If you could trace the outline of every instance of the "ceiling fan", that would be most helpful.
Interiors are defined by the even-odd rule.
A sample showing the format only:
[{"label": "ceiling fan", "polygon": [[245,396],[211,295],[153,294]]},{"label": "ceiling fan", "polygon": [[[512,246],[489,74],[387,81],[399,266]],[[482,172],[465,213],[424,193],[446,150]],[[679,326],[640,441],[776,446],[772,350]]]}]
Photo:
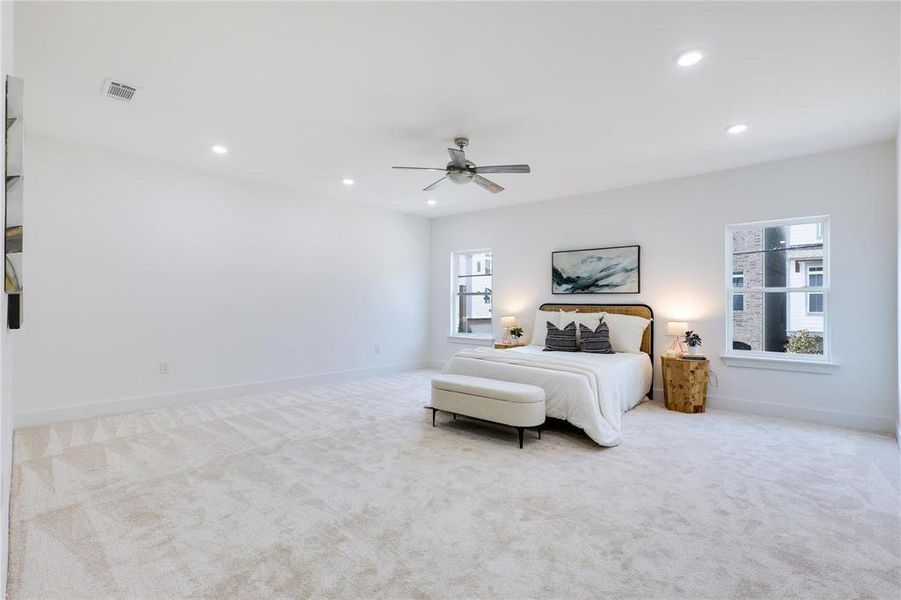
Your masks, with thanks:
[{"label": "ceiling fan", "polygon": [[530,173],[529,164],[481,166],[477,166],[471,161],[466,159],[463,149],[470,143],[467,137],[458,137],[453,141],[458,148],[447,148],[451,161],[443,168],[394,166],[393,169],[405,169],[439,171],[447,172],[443,177],[426,187],[423,191],[430,191],[436,188],[446,178],[457,184],[465,184],[472,182],[493,193],[498,193],[504,190],[503,187],[483,177],[481,173]]}]

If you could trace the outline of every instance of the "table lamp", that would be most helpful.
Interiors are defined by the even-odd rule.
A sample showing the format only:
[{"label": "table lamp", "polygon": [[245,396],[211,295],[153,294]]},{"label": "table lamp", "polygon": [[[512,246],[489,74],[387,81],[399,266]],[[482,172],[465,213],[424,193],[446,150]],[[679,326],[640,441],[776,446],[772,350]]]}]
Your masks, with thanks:
[{"label": "table lamp", "polygon": [[505,316],[501,318],[501,325],[505,331],[502,340],[502,344],[513,344],[515,343],[510,333],[510,329],[516,326],[515,316]]},{"label": "table lamp", "polygon": [[672,322],[667,322],[666,329],[666,335],[674,337],[669,347],[666,354],[672,356],[684,354],[684,349],[680,340],[688,329],[688,322]]}]

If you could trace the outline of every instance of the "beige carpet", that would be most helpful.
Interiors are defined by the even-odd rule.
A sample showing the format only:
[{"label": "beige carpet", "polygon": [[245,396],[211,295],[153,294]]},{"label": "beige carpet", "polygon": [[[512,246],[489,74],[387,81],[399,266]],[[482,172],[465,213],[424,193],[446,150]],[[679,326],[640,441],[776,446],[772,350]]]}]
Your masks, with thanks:
[{"label": "beige carpet", "polygon": [[724,412],[690,415],[667,412],[658,404],[643,404],[625,416],[625,444],[602,450],[577,431],[557,427],[519,451],[513,432],[442,416],[433,430],[426,410],[429,371],[419,371],[323,387],[277,392],[25,430],[16,433],[9,594],[11,598],[263,598],[267,597],[628,598],[899,598],[899,451],[890,437]]}]

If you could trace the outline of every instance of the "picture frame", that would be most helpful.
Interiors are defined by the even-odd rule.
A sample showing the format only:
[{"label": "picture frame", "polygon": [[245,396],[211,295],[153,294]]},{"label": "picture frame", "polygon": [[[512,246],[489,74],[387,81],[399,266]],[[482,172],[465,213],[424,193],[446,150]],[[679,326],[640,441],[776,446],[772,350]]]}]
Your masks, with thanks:
[{"label": "picture frame", "polygon": [[640,294],[640,244],[630,245],[557,251],[551,252],[551,291],[553,295]]}]

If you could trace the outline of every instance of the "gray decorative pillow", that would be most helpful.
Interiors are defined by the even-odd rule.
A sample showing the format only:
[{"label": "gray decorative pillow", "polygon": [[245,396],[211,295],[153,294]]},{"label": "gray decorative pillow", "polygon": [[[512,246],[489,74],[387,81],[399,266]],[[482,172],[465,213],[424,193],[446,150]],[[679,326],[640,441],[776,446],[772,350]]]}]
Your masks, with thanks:
[{"label": "gray decorative pillow", "polygon": [[547,333],[544,351],[578,352],[576,336],[576,326],[574,322],[570,323],[562,329],[560,329],[548,321],[547,324]]},{"label": "gray decorative pillow", "polygon": [[589,353],[614,354],[609,338],[609,328],[602,317],[597,328],[593,331],[588,327],[582,324],[579,325],[579,331],[581,342],[581,351]]}]

